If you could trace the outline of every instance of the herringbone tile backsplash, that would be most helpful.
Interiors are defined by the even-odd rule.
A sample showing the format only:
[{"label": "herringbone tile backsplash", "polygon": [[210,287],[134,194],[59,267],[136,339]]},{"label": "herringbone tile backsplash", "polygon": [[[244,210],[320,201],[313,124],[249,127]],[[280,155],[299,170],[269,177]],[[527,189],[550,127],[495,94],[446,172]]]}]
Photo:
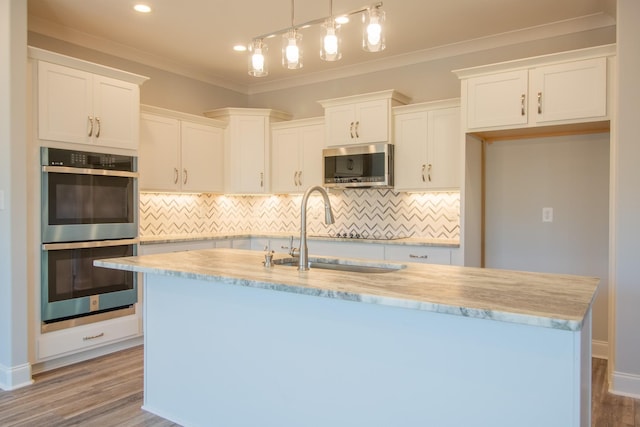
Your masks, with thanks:
[{"label": "herringbone tile backsplash", "polygon": [[[460,198],[458,192],[444,193],[395,193],[390,190],[347,190],[329,193],[336,222],[328,227],[324,223],[324,211],[322,199],[317,193],[310,196],[307,217],[309,234],[357,233],[364,237],[376,238],[389,237],[409,237],[459,239],[459,216]],[[184,194],[140,193],[140,236],[146,236],[215,233],[299,232],[301,195],[243,196],[227,196],[211,194]]]}]

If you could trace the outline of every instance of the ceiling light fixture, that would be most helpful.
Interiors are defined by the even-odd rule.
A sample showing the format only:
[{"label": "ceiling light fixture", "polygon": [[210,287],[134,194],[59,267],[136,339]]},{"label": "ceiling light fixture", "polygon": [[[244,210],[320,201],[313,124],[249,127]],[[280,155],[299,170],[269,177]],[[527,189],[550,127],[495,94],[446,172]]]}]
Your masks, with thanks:
[{"label": "ceiling light fixture", "polygon": [[150,13],[151,11],[151,7],[145,4],[138,4],[134,5],[134,10],[141,13]]},{"label": "ceiling light fixture", "polygon": [[291,0],[291,27],[283,37],[282,54],[282,65],[288,69],[299,69],[303,67],[302,56],[302,48],[301,44],[302,40],[302,36],[294,25],[294,0]]},{"label": "ceiling light fixture", "polygon": [[384,29],[385,13],[382,9],[382,1],[335,17],[333,16],[332,0],[330,0],[330,16],[313,20],[294,26],[294,0],[291,1],[291,27],[254,37],[249,47],[248,72],[251,76],[259,77],[268,76],[267,61],[267,46],[264,40],[278,35],[283,35],[282,50],[282,65],[288,69],[298,69],[303,67],[302,54],[302,35],[300,30],[316,24],[322,24],[322,36],[320,46],[320,57],[326,61],[337,61],[342,57],[341,47],[340,26],[349,22],[349,17],[358,14],[363,14],[363,31],[362,48],[369,52],[379,52],[385,49],[385,33]]}]

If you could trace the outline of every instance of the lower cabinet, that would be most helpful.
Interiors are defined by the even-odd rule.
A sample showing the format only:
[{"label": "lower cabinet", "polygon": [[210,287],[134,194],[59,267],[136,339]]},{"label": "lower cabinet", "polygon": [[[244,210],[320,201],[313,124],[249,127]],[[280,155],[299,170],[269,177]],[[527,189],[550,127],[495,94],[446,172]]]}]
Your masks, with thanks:
[{"label": "lower cabinet", "polygon": [[225,238],[223,239],[211,239],[190,241],[178,242],[156,243],[151,243],[140,245],[138,251],[139,255],[145,255],[161,253],[165,253],[195,250],[218,248],[251,249],[251,238]]},{"label": "lower cabinet", "polygon": [[56,331],[41,334],[37,339],[36,358],[41,361],[56,357],[60,357],[102,346],[138,336],[141,333],[140,328],[139,317],[135,314],[122,317]]},{"label": "lower cabinet", "polygon": [[314,255],[338,257],[377,259],[379,260],[384,259],[384,245],[352,242],[340,242],[313,240],[309,240],[308,243],[309,254]]}]

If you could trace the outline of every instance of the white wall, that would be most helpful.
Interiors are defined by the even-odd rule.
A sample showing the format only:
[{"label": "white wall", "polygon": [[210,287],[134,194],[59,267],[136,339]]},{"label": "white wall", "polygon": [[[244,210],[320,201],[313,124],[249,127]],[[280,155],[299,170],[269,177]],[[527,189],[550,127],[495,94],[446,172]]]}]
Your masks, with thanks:
[{"label": "white wall", "polygon": [[[609,175],[609,133],[587,135],[499,141],[486,145],[485,267],[495,268],[592,276],[602,278],[593,310],[593,340],[607,343],[608,305]],[[542,222],[542,207],[553,207],[553,222]]]},{"label": "white wall", "polygon": [[614,392],[640,397],[640,292],[640,182],[640,73],[640,51],[637,44],[640,39],[640,3],[636,0],[618,0],[617,34],[617,83],[619,88],[616,106],[617,119],[614,123],[613,170],[612,179],[613,213],[612,248],[614,252],[611,281],[613,289],[611,297],[615,311],[613,315],[614,336],[611,357],[613,373],[611,388]]},{"label": "white wall", "polygon": [[26,218],[26,103],[27,99],[26,82],[26,3],[22,0],[0,0],[0,94],[0,177],[0,186],[4,207],[0,206],[0,389],[12,389],[31,383],[31,372],[28,360],[26,243],[27,239]]}]

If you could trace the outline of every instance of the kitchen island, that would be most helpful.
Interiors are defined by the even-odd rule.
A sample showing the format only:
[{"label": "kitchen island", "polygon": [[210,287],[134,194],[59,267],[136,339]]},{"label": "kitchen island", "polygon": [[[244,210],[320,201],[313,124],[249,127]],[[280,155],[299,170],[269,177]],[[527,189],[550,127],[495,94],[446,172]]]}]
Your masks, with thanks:
[{"label": "kitchen island", "polygon": [[419,264],[392,265],[382,262],[378,265],[395,268],[389,273],[360,273],[315,269],[303,273],[290,266],[263,267],[264,254],[253,251],[213,249],[95,261],[98,266],[144,273],[145,386],[144,409],[186,426],[542,426],[590,426],[591,307],[599,280],[595,278]]}]

